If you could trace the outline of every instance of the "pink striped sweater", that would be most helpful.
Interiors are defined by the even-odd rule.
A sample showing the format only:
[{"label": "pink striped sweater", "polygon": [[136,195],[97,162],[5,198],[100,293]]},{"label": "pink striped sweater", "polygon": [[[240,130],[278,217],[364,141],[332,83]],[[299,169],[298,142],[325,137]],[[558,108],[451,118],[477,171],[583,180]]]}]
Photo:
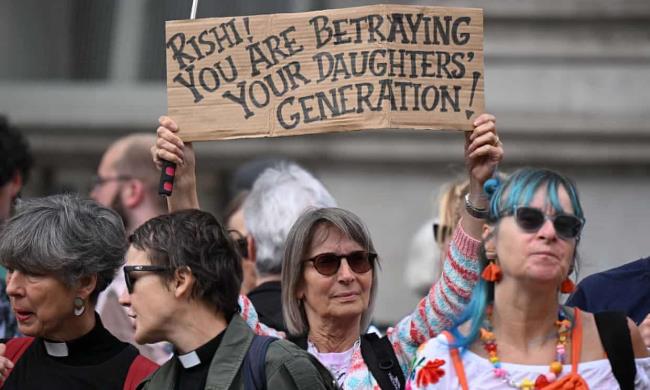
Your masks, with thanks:
[{"label": "pink striped sweater", "polygon": [[[437,335],[452,324],[453,317],[461,312],[470,299],[471,292],[478,279],[479,266],[478,253],[480,242],[467,235],[459,224],[448,250],[441,277],[431,288],[428,294],[418,304],[414,311],[405,317],[387,331],[387,335],[392,344],[402,369],[406,378],[420,344]],[[351,363],[342,387],[347,390],[381,390],[362,358],[360,349],[356,348],[353,352]],[[244,296],[240,296],[241,314],[254,331],[259,334],[285,337],[284,333],[279,332],[260,323],[256,312],[250,301]]]}]

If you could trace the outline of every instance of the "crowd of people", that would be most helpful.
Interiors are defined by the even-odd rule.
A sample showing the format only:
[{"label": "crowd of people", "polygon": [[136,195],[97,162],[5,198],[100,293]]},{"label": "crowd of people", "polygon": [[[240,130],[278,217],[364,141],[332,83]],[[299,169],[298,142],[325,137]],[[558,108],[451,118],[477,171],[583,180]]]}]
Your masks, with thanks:
[{"label": "crowd of people", "polygon": [[[364,222],[353,211],[341,209],[324,184],[296,163],[275,159],[250,164],[238,172],[223,222],[200,207],[193,147],[180,139],[175,121],[161,116],[156,134],[134,134],[115,141],[102,156],[89,198],[80,195],[62,194],[16,201],[33,163],[25,139],[4,120],[0,132],[0,264],[6,271],[0,305],[0,387],[8,389],[385,389],[650,389],[650,302],[644,280],[650,260],[644,259],[584,279],[576,288],[572,278],[579,265],[578,246],[586,219],[575,184],[563,174],[540,168],[523,168],[505,176],[496,170],[505,155],[493,115],[483,113],[474,120],[474,130],[465,134],[464,154],[467,178],[449,184],[441,195],[437,218],[423,228],[427,250],[414,269],[428,268],[413,286],[422,299],[383,334],[371,331],[382,259]],[[163,160],[177,164],[174,192],[165,199],[157,195],[158,177]],[[562,303],[563,294],[571,294],[566,304]]]}]

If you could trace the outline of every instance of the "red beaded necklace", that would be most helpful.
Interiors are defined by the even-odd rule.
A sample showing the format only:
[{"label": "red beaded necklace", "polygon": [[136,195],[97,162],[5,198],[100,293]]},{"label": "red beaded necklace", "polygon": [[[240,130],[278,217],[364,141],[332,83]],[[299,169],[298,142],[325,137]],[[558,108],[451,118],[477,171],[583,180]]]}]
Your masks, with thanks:
[{"label": "red beaded necklace", "polygon": [[527,378],[518,383],[513,380],[507,371],[503,368],[497,353],[497,348],[496,339],[491,324],[492,306],[489,306],[486,311],[486,318],[484,322],[484,326],[480,329],[480,337],[489,360],[493,366],[493,372],[495,377],[503,380],[504,383],[514,388],[525,390],[541,389],[556,380],[562,371],[566,353],[566,345],[571,327],[571,323],[567,318],[561,307],[556,322],[558,336],[556,347],[556,359],[550,363],[548,373],[539,375],[534,382]]}]

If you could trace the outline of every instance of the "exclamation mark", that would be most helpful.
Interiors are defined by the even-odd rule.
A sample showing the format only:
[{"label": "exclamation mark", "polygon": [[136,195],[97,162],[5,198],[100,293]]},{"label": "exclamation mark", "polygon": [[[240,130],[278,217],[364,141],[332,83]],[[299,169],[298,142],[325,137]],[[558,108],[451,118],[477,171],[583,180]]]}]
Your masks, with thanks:
[{"label": "exclamation mark", "polygon": [[[475,71],[473,73],[473,82],[469,103],[469,107],[471,107],[473,103],[473,100],[476,88],[479,80],[481,76],[481,72]],[[470,117],[474,114],[474,111],[468,109],[464,112],[466,112],[466,117],[469,121]]]},{"label": "exclamation mark", "polygon": [[248,17],[244,17],[243,22],[244,22],[244,26],[246,30],[247,36],[248,34],[248,39],[249,43],[252,43],[253,40],[252,35],[250,30],[249,19]]}]

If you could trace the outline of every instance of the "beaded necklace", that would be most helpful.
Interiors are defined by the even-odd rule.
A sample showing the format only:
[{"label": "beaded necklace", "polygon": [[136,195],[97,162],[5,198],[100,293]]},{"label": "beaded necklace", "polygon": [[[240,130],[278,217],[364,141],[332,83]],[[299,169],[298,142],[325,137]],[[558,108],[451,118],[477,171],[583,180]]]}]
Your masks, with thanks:
[{"label": "beaded necklace", "polygon": [[492,306],[488,306],[484,325],[480,330],[480,337],[489,360],[493,366],[493,372],[495,377],[503,380],[504,383],[514,388],[525,390],[541,389],[556,380],[562,371],[566,353],[566,345],[571,327],[571,324],[561,307],[558,313],[558,319],[555,323],[557,327],[557,331],[556,358],[550,364],[548,373],[539,375],[534,382],[527,378],[518,383],[513,380],[507,371],[503,368],[497,353],[497,347],[496,340],[491,323]]}]

